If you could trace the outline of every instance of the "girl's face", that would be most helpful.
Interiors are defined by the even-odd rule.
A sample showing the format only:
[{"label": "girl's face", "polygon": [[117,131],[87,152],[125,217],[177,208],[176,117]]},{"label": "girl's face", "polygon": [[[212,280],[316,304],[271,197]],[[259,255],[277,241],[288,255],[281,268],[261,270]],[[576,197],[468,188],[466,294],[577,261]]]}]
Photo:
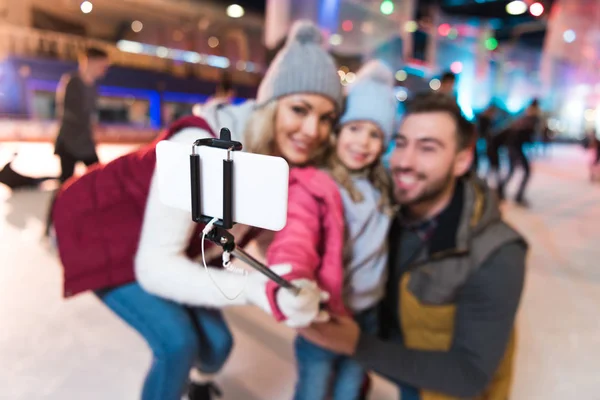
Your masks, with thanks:
[{"label": "girl's face", "polygon": [[352,171],[356,171],[361,170],[373,164],[379,158],[383,151],[384,141],[384,135],[380,128],[374,123],[369,121],[354,121],[343,125],[338,135],[336,147],[337,156],[344,166]]},{"label": "girl's face", "polygon": [[276,154],[284,158],[292,165],[304,165],[314,157],[318,150],[327,140],[337,116],[334,102],[324,96],[312,94],[295,94],[283,97],[278,102],[275,119],[275,133],[274,137]]}]

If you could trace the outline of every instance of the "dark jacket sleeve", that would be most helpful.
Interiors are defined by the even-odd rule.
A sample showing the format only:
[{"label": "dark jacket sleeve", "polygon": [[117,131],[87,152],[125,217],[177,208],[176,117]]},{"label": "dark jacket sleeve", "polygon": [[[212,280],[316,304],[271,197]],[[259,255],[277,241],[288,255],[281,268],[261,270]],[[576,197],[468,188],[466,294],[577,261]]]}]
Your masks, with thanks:
[{"label": "dark jacket sleeve", "polygon": [[485,263],[467,282],[458,301],[453,344],[449,352],[409,350],[401,344],[393,342],[386,342],[373,336],[363,334],[360,338],[355,358],[366,367],[397,382],[458,397],[473,397],[483,391],[491,380],[503,356],[510,337],[523,286],[525,269],[526,247],[524,243],[510,243],[498,250]]},{"label": "dark jacket sleeve", "polygon": [[64,78],[61,82],[62,88],[57,91],[58,93],[57,103],[61,105],[61,110],[64,120],[74,124],[80,124],[80,121],[86,121],[87,119],[84,108],[83,87],[81,81],[73,77]]}]

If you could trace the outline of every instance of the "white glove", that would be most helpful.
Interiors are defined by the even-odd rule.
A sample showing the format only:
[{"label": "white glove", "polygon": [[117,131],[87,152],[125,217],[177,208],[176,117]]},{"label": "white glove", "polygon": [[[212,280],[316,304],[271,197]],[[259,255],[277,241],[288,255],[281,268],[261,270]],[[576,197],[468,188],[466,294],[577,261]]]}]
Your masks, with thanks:
[{"label": "white glove", "polygon": [[[248,272],[245,294],[247,303],[255,305],[270,315],[272,315],[271,307],[267,295],[267,285],[270,280],[263,274],[257,271]],[[289,264],[282,264],[269,267],[272,271],[281,276],[288,274],[292,271],[292,266]]]},{"label": "white glove", "polygon": [[307,279],[292,280],[291,283],[300,288],[300,292],[296,295],[289,289],[281,288],[277,291],[276,300],[280,310],[286,317],[286,324],[293,328],[300,328],[309,326],[312,322],[327,322],[329,319],[329,314],[325,311],[320,311],[320,303],[329,300],[329,294],[320,290],[315,282]]},{"label": "white glove", "polygon": [[[329,300],[329,294],[319,290],[315,282],[304,279],[292,280],[292,283],[301,289],[297,295],[285,288],[281,288],[277,291],[276,300],[279,308],[286,318],[286,325],[294,328],[305,327],[309,325],[313,322],[325,322],[329,320],[329,316],[327,312],[319,310],[320,302]],[[257,306],[267,313],[271,315],[272,311],[267,295],[266,287],[269,280],[266,276],[258,272],[249,272],[247,279],[248,279],[245,293],[247,302]],[[272,271],[282,276],[291,272],[293,267],[289,264],[282,264],[269,267]]]}]

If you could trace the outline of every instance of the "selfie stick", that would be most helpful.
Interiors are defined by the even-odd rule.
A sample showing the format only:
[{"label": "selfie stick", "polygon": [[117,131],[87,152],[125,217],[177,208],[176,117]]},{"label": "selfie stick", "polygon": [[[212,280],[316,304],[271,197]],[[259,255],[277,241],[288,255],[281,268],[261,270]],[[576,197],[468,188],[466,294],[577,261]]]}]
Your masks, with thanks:
[{"label": "selfie stick", "polygon": [[233,162],[230,152],[242,150],[242,143],[231,140],[231,133],[229,129],[222,127],[219,139],[213,138],[198,139],[193,144],[190,159],[191,184],[192,218],[193,222],[206,224],[214,219],[201,213],[200,157],[196,152],[196,146],[206,146],[219,148],[227,150],[227,159],[223,160],[223,219],[216,220],[211,231],[207,233],[206,239],[222,247],[224,251],[230,253],[269,278],[280,286],[290,290],[296,295],[300,289],[265,266],[236,245],[233,235],[228,231],[233,225]]}]

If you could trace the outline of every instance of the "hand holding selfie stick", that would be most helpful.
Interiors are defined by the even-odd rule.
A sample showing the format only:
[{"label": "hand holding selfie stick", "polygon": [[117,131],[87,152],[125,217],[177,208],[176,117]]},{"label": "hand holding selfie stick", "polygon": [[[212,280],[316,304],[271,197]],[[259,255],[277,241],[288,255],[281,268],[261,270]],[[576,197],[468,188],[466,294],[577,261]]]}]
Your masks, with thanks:
[{"label": "hand holding selfie stick", "polygon": [[223,220],[213,221],[213,227],[206,235],[206,239],[222,247],[224,251],[230,253],[261,273],[282,287],[291,290],[294,294],[298,294],[300,289],[265,266],[236,245],[233,235],[228,231],[233,225],[233,162],[230,152],[242,150],[242,143],[231,140],[231,132],[226,128],[221,128],[219,139],[209,138],[196,140],[193,144],[190,159],[192,215],[192,220],[197,223],[210,223],[214,219],[209,216],[202,215],[201,210],[200,157],[196,152],[196,146],[206,146],[219,148],[227,150],[227,159],[223,160]]}]

